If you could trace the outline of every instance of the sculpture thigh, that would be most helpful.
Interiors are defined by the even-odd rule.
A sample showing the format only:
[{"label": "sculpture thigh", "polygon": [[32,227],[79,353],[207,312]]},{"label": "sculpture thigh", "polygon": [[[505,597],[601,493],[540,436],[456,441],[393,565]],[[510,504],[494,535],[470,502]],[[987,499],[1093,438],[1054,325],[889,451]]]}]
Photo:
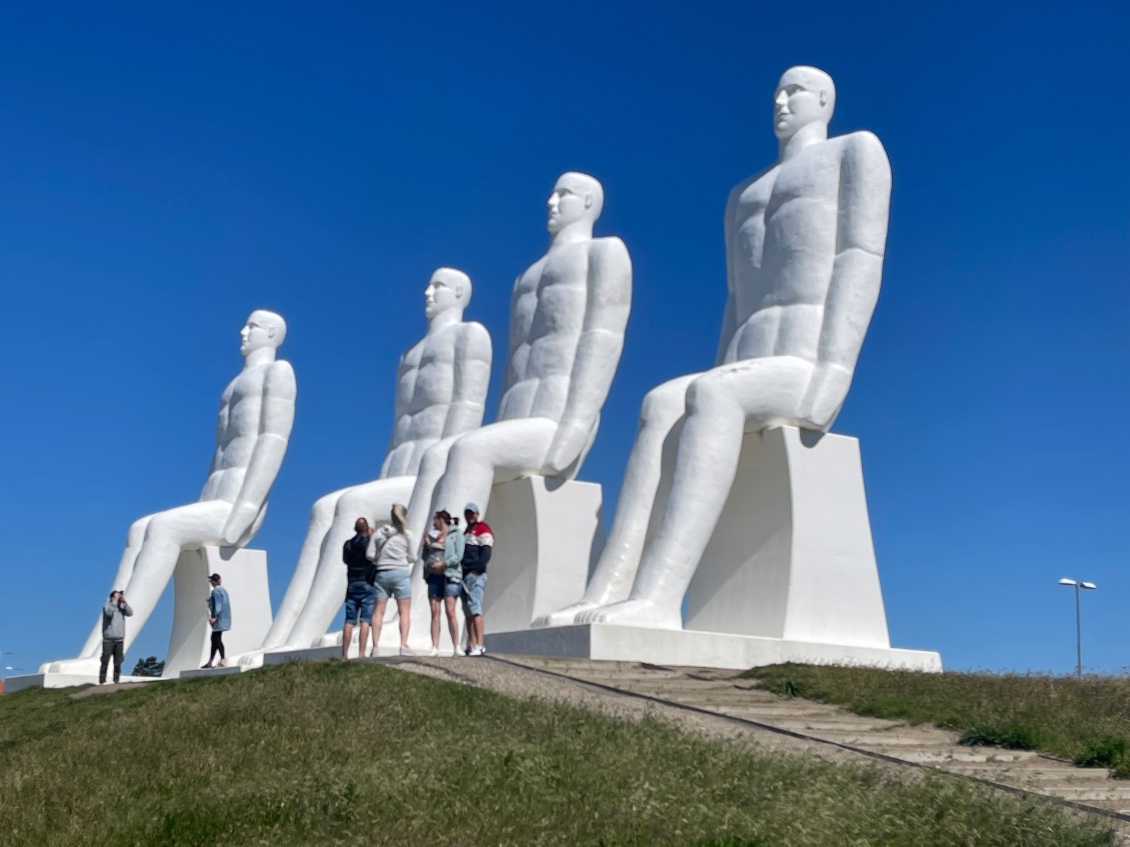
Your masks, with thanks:
[{"label": "sculpture thigh", "polygon": [[387,522],[392,505],[408,499],[416,478],[403,476],[378,480],[343,490],[337,500],[332,522],[322,541],[317,567],[305,604],[285,642],[289,646],[300,648],[310,647],[327,632],[344,600],[347,584],[346,568],[342,558],[343,544],[353,535],[355,522],[358,517],[365,517],[372,523]]},{"label": "sculpture thigh", "polygon": [[127,620],[125,646],[126,651],[143,628],[173,574],[181,551],[186,548],[207,544],[217,544],[233,505],[223,500],[210,500],[179,507],[153,515],[148,521],[128,585],[124,587],[126,598],[135,613]]},{"label": "sculpture thigh", "polygon": [[744,434],[796,421],[812,374],[812,365],[802,358],[785,356],[747,360],[720,366],[695,378],[687,389],[686,412],[676,450],[670,493],[658,530],[645,553],[630,598],[678,607],[714,530],[733,483]]}]

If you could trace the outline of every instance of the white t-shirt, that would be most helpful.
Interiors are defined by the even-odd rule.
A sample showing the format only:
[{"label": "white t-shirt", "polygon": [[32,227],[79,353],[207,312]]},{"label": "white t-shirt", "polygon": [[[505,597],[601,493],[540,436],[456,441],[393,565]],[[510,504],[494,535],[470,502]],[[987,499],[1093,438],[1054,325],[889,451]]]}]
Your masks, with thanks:
[{"label": "white t-shirt", "polygon": [[408,569],[412,567],[414,558],[414,546],[411,542],[411,537],[409,533],[397,533],[391,525],[384,525],[374,533],[370,539],[366,555],[369,560],[375,562],[377,570],[400,568]]}]

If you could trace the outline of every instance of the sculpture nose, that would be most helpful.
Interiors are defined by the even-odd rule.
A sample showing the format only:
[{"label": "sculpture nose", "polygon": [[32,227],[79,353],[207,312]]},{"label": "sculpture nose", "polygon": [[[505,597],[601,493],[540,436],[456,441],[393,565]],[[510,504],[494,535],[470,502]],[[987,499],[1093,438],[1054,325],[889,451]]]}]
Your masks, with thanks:
[{"label": "sculpture nose", "polygon": [[782,106],[786,104],[788,99],[786,92],[782,89],[783,90],[779,91],[774,101],[777,106]]}]

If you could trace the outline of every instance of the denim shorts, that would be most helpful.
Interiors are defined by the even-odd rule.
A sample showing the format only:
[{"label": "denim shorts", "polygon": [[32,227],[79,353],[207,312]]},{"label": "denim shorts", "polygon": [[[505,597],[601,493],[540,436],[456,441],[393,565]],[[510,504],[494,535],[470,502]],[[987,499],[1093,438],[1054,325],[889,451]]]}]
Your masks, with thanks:
[{"label": "denim shorts", "polygon": [[391,598],[398,600],[411,599],[412,594],[411,581],[411,568],[389,568],[377,571],[376,580],[374,587],[377,600],[387,600]]},{"label": "denim shorts", "polygon": [[487,574],[466,573],[463,577],[462,601],[465,615],[469,616],[482,615],[483,598],[487,580]]},{"label": "denim shorts", "polygon": [[371,623],[375,605],[375,596],[373,587],[362,581],[348,582],[345,601],[345,624],[356,624],[359,616],[362,623]]},{"label": "denim shorts", "polygon": [[429,574],[426,579],[428,587],[428,597],[431,599],[440,599],[444,597],[459,597],[462,592],[462,587],[460,581],[449,581],[443,572],[436,574]]}]

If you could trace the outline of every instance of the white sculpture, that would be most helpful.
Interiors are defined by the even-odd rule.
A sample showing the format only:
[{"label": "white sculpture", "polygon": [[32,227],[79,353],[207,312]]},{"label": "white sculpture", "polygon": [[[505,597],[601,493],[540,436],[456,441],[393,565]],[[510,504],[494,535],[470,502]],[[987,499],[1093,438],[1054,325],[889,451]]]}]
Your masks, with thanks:
[{"label": "white sculpture", "polygon": [[[592,230],[603,206],[603,190],[596,178],[580,173],[564,173],[558,180],[548,200],[548,229],[551,235],[548,251],[517,278],[512,295],[509,352],[497,421],[467,434],[440,441],[425,454],[409,506],[409,530],[418,538],[436,507],[460,514],[468,501],[479,504],[485,519],[493,485],[535,474],[564,480],[574,478],[597,433],[601,411],[619,361],[631,300],[631,263],[625,244],[617,237],[593,238]],[[414,631],[426,631],[428,607],[423,598],[424,582],[414,573]]]},{"label": "white sculpture", "polygon": [[[296,388],[294,373],[289,363],[275,358],[287,332],[284,319],[271,311],[257,310],[251,314],[241,332],[242,371],[228,384],[221,398],[217,430],[217,446],[206,483],[199,501],[138,519],[130,528],[113,588],[123,588],[135,612],[126,631],[125,650],[141,631],[174,572],[181,551],[206,545],[242,548],[255,535],[265,516],[269,491],[281,466],[293,423]],[[41,673],[96,673],[102,628],[96,624],[78,658],[43,664]]]},{"label": "white sculpture", "polygon": [[[488,331],[478,322],[463,322],[463,314],[472,296],[472,284],[467,274],[452,268],[437,268],[425,289],[426,335],[401,356],[397,376],[394,426],[380,475],[375,481],[335,491],[320,498],[312,508],[310,524],[292,581],[261,649],[240,657],[242,667],[260,667],[264,651],[312,647],[324,635],[341,607],[346,588],[346,571],[342,561],[342,545],[352,534],[356,517],[365,516],[373,525],[385,521],[392,505],[409,499],[424,452],[439,441],[476,429],[481,425],[491,369],[492,347]],[[397,321],[385,321],[385,327],[395,328]]]},{"label": "white sculpture", "polygon": [[[711,371],[676,378],[652,390],[643,401],[638,433],[626,470],[611,532],[582,601],[536,621],[536,626],[601,622],[680,630],[682,601],[730,493],[745,434],[785,425],[827,432],[845,399],[879,291],[887,227],[891,180],[889,163],[879,139],[865,131],[828,139],[827,130],[836,98],[832,78],[814,67],[794,67],[783,73],[774,96],[774,124],[780,159],[772,167],[739,184],[730,195],[725,216],[728,296],[716,365]],[[663,462],[665,443],[674,448],[673,462]]]}]

